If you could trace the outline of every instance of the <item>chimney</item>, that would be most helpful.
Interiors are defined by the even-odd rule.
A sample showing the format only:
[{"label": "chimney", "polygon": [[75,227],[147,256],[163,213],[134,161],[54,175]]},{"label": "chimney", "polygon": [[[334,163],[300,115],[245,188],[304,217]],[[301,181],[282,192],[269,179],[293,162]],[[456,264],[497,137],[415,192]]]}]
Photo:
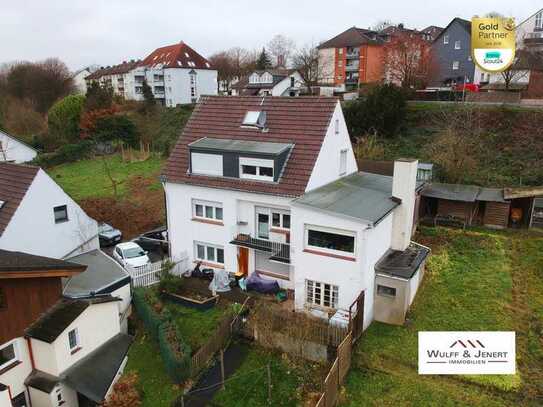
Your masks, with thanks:
[{"label": "chimney", "polygon": [[394,250],[404,251],[410,244],[413,227],[414,211],[415,207],[415,195],[418,161],[411,159],[399,159],[394,162],[392,193],[393,198],[401,200],[400,206],[395,209],[393,216],[393,222],[391,244],[391,248]]}]

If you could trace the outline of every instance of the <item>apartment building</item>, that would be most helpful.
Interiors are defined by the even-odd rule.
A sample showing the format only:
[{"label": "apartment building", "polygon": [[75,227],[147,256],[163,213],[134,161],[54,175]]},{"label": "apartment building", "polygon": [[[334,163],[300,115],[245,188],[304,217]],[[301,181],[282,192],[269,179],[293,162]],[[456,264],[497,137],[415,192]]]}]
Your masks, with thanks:
[{"label": "apartment building", "polygon": [[201,95],[217,95],[217,72],[206,59],[184,42],[158,48],[142,60],[132,60],[115,66],[102,68],[86,77],[87,83],[98,81],[101,85],[111,87],[116,94],[128,100],[143,100],[143,83],[145,82],[151,87],[154,96],[158,103],[170,107],[185,104],[195,103]]}]

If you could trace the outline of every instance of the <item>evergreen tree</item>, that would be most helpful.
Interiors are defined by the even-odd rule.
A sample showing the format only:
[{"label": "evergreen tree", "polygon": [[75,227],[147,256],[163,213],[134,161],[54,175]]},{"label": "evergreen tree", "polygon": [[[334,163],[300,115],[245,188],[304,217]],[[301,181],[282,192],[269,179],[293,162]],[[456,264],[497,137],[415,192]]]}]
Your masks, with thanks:
[{"label": "evergreen tree", "polygon": [[153,92],[151,87],[148,85],[146,80],[144,80],[142,84],[142,92],[144,99],[144,103],[143,110],[146,111],[150,111],[154,109],[155,105],[155,100]]},{"label": "evergreen tree", "polygon": [[270,58],[268,54],[267,53],[265,48],[263,48],[261,54],[260,54],[256,63],[256,69],[259,70],[264,70],[268,69],[272,67],[272,63]]}]

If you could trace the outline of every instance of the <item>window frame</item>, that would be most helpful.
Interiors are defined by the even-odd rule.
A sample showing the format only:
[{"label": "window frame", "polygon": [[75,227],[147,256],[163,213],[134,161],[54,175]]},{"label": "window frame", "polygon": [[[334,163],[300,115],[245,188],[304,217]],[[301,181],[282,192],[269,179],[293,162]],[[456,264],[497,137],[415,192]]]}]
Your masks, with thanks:
[{"label": "window frame", "polygon": [[[273,229],[279,229],[287,231],[289,231],[291,226],[291,215],[289,211],[271,208],[270,211],[270,220],[271,224],[270,228]],[[274,225],[274,215],[278,215],[279,217],[279,226]],[[289,219],[288,226],[289,227],[285,227],[285,216],[288,216]]]},{"label": "window frame", "polygon": [[0,350],[2,350],[11,346],[13,349],[14,358],[10,359],[2,364],[0,364],[0,370],[1,370],[19,361],[20,360],[20,356],[17,342],[17,338],[12,340],[0,346]]},{"label": "window frame", "polygon": [[[275,164],[274,160],[270,159],[265,159],[245,157],[239,157],[239,179],[247,179],[261,181],[274,182],[275,176]],[[260,175],[261,168],[271,168],[272,172],[272,176],[264,175]],[[244,172],[244,167],[256,167],[256,174],[249,174]]]},{"label": "window frame", "polygon": [[460,61],[453,61],[452,68],[452,70],[459,70],[460,68]]},{"label": "window frame", "polygon": [[[208,221],[220,222],[223,223],[224,221],[224,212],[222,203],[198,199],[192,199],[192,215],[193,219]],[[200,216],[198,213],[198,207],[201,207],[202,213]],[[211,209],[211,217],[207,216],[208,209]],[[220,219],[217,215],[218,209],[220,209]]]},{"label": "window frame", "polygon": [[348,149],[341,149],[340,152],[339,171],[339,176],[346,175],[347,171],[347,157]]},{"label": "window frame", "polygon": [[456,50],[460,50],[461,48],[461,42],[460,40],[456,40],[454,44],[454,49]]},{"label": "window frame", "polygon": [[[64,205],[58,205],[53,207],[54,218],[55,224],[57,224],[64,223],[69,221],[68,210],[67,204],[62,204]],[[58,219],[56,214],[57,212],[57,210],[63,210],[65,213],[65,217]]]},{"label": "window frame", "polygon": [[397,294],[397,288],[395,287],[386,286],[381,284],[377,284],[377,295],[383,296],[386,297],[395,298]]},{"label": "window frame", "polygon": [[[356,258],[357,248],[357,233],[353,231],[320,226],[308,224],[304,224],[304,248],[312,251],[352,258]],[[342,236],[352,237],[354,239],[353,244],[353,251],[351,252],[310,245],[309,242],[309,231],[311,230],[326,233],[334,234]]]},{"label": "window frame", "polygon": [[[76,350],[81,347],[80,344],[80,339],[79,332],[77,327],[75,327],[68,332],[68,345],[70,352],[74,352]],[[70,336],[73,331],[75,338],[75,344],[73,347],[71,341],[71,336]]]},{"label": "window frame", "polygon": [[[305,303],[311,307],[316,307],[324,309],[337,309],[339,301],[339,286],[333,284],[307,279],[305,281]],[[325,305],[325,297],[328,297],[328,305]],[[319,300],[316,299],[318,293]],[[328,289],[328,295],[325,294]]]},{"label": "window frame", "polygon": [[450,39],[449,35],[444,35],[443,38],[443,44],[445,45],[449,44],[450,40]]},{"label": "window frame", "polygon": [[[199,261],[207,263],[212,263],[217,265],[224,266],[224,246],[215,244],[198,241],[194,241],[194,257],[195,261]],[[204,249],[204,257],[200,257],[198,251],[198,246],[203,247]],[[209,249],[213,249],[213,260],[210,260],[208,255],[209,253]],[[219,250],[222,251],[222,262],[220,262],[218,258],[219,256]]]}]

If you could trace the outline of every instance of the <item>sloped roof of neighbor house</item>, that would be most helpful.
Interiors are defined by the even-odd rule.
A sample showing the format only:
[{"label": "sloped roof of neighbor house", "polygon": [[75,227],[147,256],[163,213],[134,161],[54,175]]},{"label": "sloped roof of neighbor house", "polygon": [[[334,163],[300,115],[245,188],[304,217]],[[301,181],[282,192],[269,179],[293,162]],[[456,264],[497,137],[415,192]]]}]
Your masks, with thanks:
[{"label": "sloped roof of neighbor house", "polygon": [[82,272],[86,269],[85,265],[75,263],[62,260],[39,256],[21,252],[9,251],[0,249],[0,279],[8,275],[15,277],[19,275],[22,277],[29,277],[35,274],[46,272],[57,275],[57,272],[62,272],[62,276],[67,276]]},{"label": "sloped roof of neighbor house", "polygon": [[120,287],[130,283],[130,276],[117,262],[100,250],[95,250],[69,258],[70,262],[78,263],[87,267],[86,271],[69,279],[64,288],[63,294],[68,297],[72,298],[85,297],[102,294],[108,294]]},{"label": "sloped roof of neighbor house", "polygon": [[0,162],[0,234],[1,236],[14,215],[40,169],[39,167],[25,165]]},{"label": "sloped roof of neighbor house", "polygon": [[375,174],[358,172],[345,177],[308,192],[292,203],[297,204],[363,221],[373,225],[378,223],[389,213],[401,203],[392,197],[392,177]]},{"label": "sloped roof of neighbor house", "polygon": [[143,60],[142,64],[149,67],[172,68],[184,68],[207,69],[214,69],[211,65],[209,61],[185,43],[181,41],[182,42],[176,44],[162,47],[156,49]]},{"label": "sloped roof of neighbor house", "polygon": [[384,43],[384,41],[377,32],[356,27],[353,26],[329,40],[322,43],[316,48],[320,49],[349,47],[370,44],[378,45]]},{"label": "sloped roof of neighbor house", "polygon": [[[22,144],[30,149],[34,150],[36,153],[39,151],[34,148],[27,143],[19,138],[0,130],[0,134],[5,136],[16,141],[17,142]],[[0,148],[1,150],[1,145]]]},{"label": "sloped roof of neighbor house", "polygon": [[[338,98],[328,97],[302,97],[290,98],[286,97],[216,96],[207,96],[200,99],[169,158],[162,174],[166,182],[182,183],[222,189],[228,189],[293,197],[302,196],[308,182],[338,102]],[[189,173],[189,144],[206,137],[236,141],[248,141],[290,144],[294,145],[278,182],[267,182],[199,175]],[[241,125],[248,111],[266,112],[266,126],[264,130]]]}]

